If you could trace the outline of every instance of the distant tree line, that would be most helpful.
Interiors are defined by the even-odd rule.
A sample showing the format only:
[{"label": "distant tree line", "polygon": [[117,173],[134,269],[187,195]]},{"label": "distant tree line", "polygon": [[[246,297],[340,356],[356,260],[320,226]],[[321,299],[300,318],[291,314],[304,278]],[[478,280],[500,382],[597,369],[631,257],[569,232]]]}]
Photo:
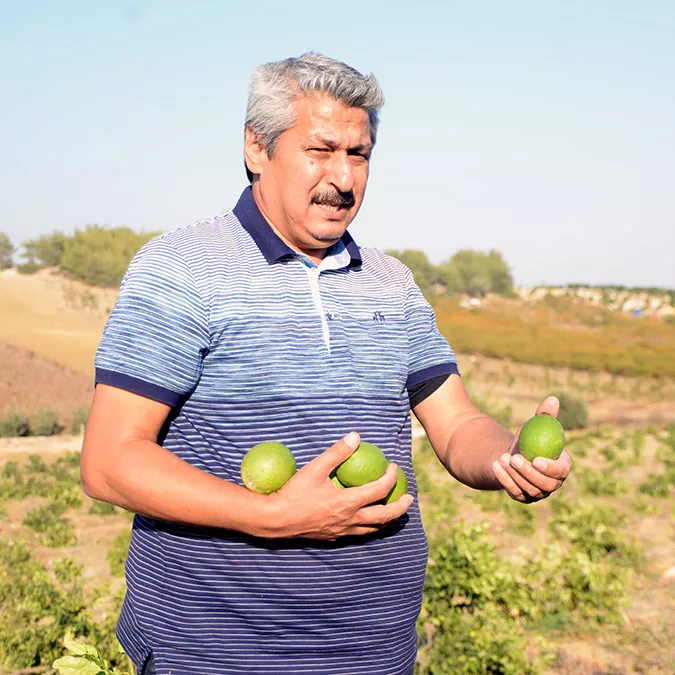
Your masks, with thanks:
[{"label": "distant tree line", "polygon": [[[78,229],[70,236],[57,231],[21,243],[21,257],[24,261],[17,266],[19,272],[30,274],[42,268],[55,267],[67,275],[95,286],[109,287],[119,285],[133,255],[157,233],[138,233],[127,227],[118,227],[108,228],[95,225],[89,225],[82,229]],[[7,235],[0,232],[0,270],[13,266],[13,257],[17,250]]]},{"label": "distant tree line", "polygon": [[416,282],[426,297],[465,294],[480,298],[490,292],[505,295],[512,295],[514,291],[514,283],[510,268],[499,252],[492,250],[487,253],[467,249],[459,250],[447,260],[437,265],[432,264],[425,253],[418,250],[407,249],[402,251],[390,250],[386,252],[404,263],[412,272]]}]

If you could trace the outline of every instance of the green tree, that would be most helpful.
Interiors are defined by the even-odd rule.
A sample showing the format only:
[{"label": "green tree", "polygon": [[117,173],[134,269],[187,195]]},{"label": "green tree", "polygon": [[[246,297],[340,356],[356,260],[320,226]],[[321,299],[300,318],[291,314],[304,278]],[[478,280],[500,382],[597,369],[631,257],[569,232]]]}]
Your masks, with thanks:
[{"label": "green tree", "polygon": [[11,240],[7,234],[0,232],[0,270],[11,268],[13,265],[13,256],[16,250]]},{"label": "green tree", "polygon": [[41,235],[39,238],[26,241],[22,243],[23,251],[23,257],[29,261],[35,263],[41,267],[55,267],[60,265],[64,252],[67,237],[61,232],[55,231],[50,235]]},{"label": "green tree", "polygon": [[509,266],[503,258],[502,254],[495,250],[490,250],[487,256],[487,270],[492,292],[504,295],[511,295],[514,291],[514,281]]},{"label": "green tree", "polygon": [[465,292],[466,289],[462,275],[459,269],[452,261],[448,260],[439,266],[439,273],[441,282],[445,288],[447,293],[451,295],[456,295]]},{"label": "green tree", "polygon": [[411,249],[406,249],[402,251],[394,250],[385,251],[386,253],[398,259],[410,269],[413,274],[415,281],[425,296],[434,295],[436,291],[435,287],[441,280],[441,276],[437,267],[430,262],[427,256],[423,251]]},{"label": "green tree", "polygon": [[509,267],[499,252],[492,250],[488,253],[467,249],[458,250],[446,263],[441,265],[449,291],[468,293],[472,295],[482,296],[489,292],[504,294],[513,294],[513,279]]},{"label": "green tree", "polygon": [[99,286],[114,286],[119,285],[133,256],[155,234],[137,233],[126,227],[106,228],[96,225],[89,225],[83,230],[77,230],[73,236],[66,238],[63,255],[60,266],[62,270],[89,284]]}]

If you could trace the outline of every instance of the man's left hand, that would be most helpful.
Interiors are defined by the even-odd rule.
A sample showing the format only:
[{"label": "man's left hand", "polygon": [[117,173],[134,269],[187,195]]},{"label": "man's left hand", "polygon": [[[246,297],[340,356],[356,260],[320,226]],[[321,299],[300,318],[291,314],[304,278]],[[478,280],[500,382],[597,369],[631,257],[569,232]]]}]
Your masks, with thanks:
[{"label": "man's left hand", "polygon": [[[548,497],[551,493],[560,488],[572,469],[572,458],[568,451],[564,449],[558,459],[554,460],[538,457],[531,462],[518,452],[517,435],[509,451],[492,464],[493,472],[505,490],[514,500],[526,503],[531,503]],[[548,396],[535,411],[537,415],[546,413],[556,418],[559,410],[559,400],[553,396]]]}]

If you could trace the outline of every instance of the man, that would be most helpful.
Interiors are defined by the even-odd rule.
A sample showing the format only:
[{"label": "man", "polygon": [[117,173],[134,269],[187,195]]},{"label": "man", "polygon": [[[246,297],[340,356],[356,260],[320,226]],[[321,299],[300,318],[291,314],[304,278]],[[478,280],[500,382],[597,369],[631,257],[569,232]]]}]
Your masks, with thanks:
[{"label": "man", "polygon": [[[137,512],[127,567],[128,590],[117,634],[137,665],[157,674],[296,673],[332,675],[406,675],[412,672],[416,651],[415,620],[419,611],[427,555],[411,461],[411,407],[423,425],[441,461],[458,480],[479,489],[504,489],[516,500],[535,501],[558,489],[572,466],[566,451],[558,461],[535,460],[535,467],[516,453],[513,434],[476,410],[463,389],[454,354],[436,327],[432,311],[403,264],[373,249],[360,249],[346,230],[362,204],[383,98],[376,81],[340,62],[312,53],[261,67],[255,72],[248,103],[244,155],[251,184],[232,211],[156,238],[140,251],[130,266],[96,356],[96,390],[82,454],[82,479],[87,494]],[[251,446],[266,439],[286,443],[294,454],[300,470],[278,493],[265,497],[244,489],[239,472],[242,458]],[[328,475],[358,447],[359,438],[378,444],[393,463],[383,478],[360,488],[337,489]],[[390,505],[377,504],[395,484],[398,464],[408,476],[412,492]],[[549,397],[537,410],[557,415],[557,400]]]}]

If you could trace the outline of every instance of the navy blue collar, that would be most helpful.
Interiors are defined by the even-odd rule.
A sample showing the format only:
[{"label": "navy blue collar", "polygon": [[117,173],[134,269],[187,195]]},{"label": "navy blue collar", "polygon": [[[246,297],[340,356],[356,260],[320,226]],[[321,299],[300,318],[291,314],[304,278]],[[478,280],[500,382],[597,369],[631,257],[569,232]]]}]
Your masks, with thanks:
[{"label": "navy blue collar", "polygon": [[[268,263],[273,263],[287,256],[297,256],[298,252],[289,247],[273,230],[260,211],[253,196],[251,186],[247,186],[243,192],[233,210],[234,214],[255,242]],[[350,267],[359,266],[362,262],[359,248],[349,233],[346,230],[341,240],[351,257]]]}]

